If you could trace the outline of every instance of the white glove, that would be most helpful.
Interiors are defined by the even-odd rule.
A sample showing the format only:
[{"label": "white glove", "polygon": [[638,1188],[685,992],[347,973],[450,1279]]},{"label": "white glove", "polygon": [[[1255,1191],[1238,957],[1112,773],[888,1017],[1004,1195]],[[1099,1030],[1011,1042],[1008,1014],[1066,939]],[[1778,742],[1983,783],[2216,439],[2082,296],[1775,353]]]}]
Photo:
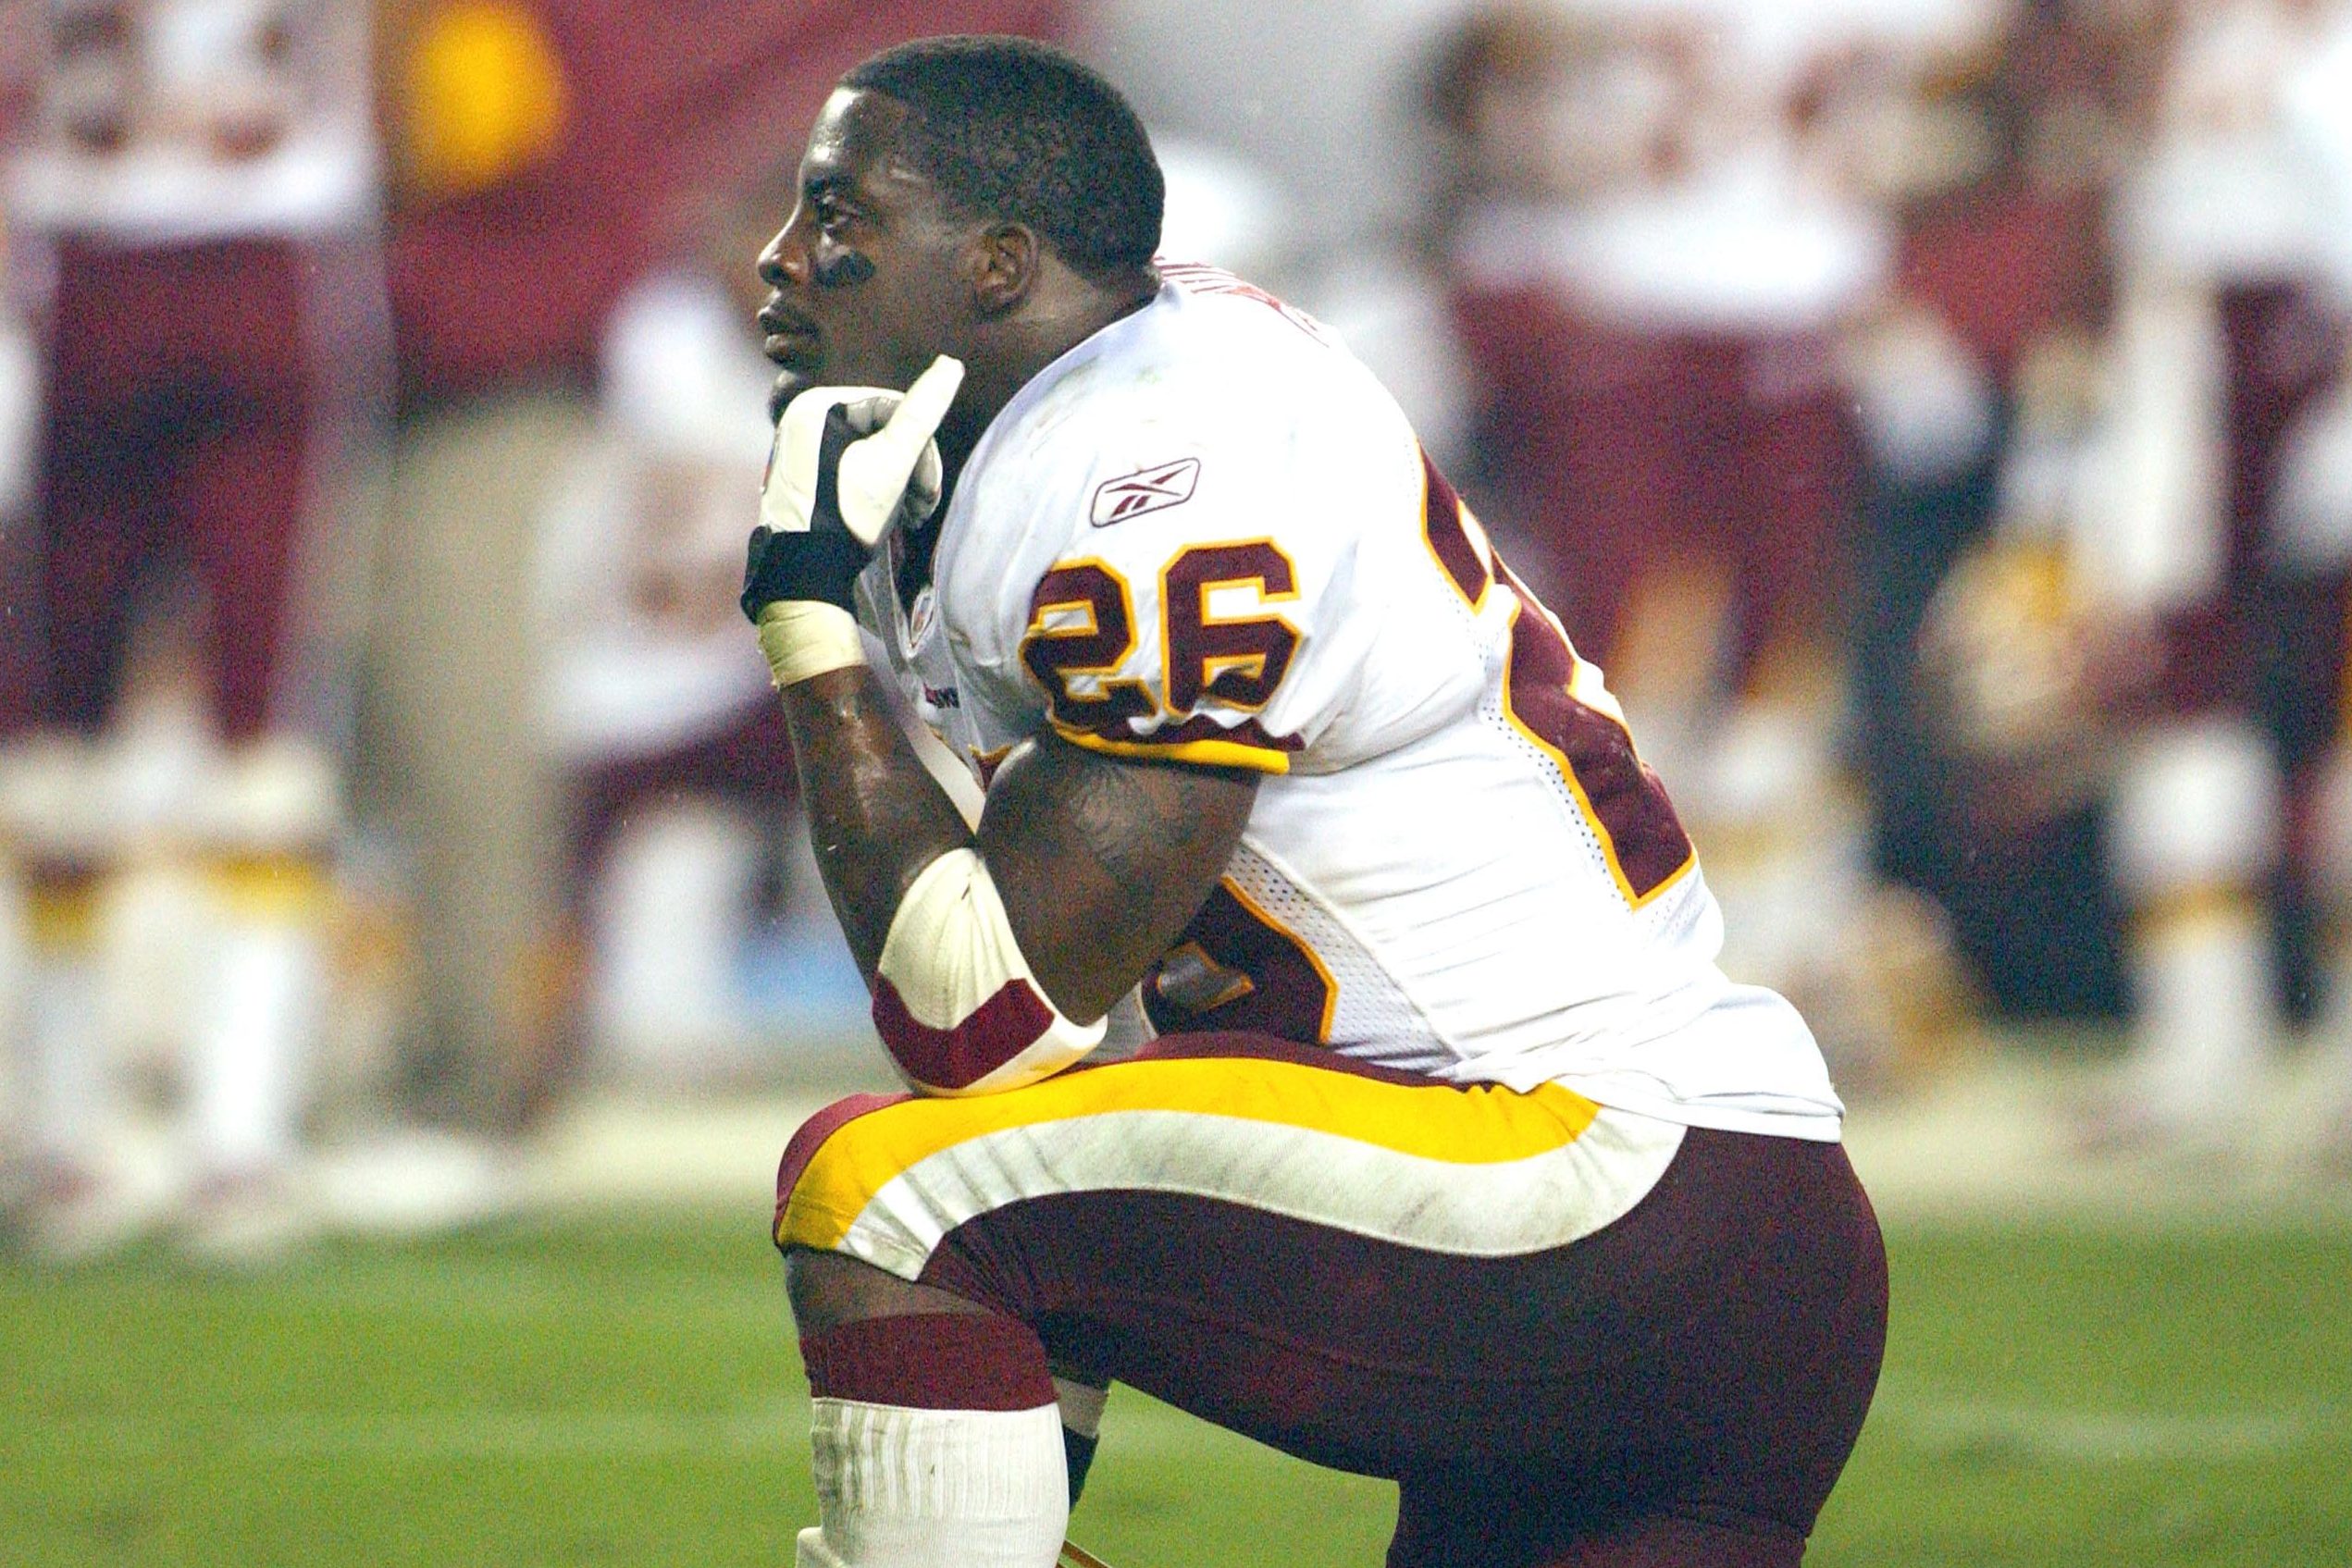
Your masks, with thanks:
[{"label": "white glove", "polygon": [[749,537],[741,606],[755,626],[779,688],[863,660],[853,614],[856,581],[890,529],[922,522],[939,505],[945,471],[934,436],[964,375],[960,362],[941,355],[903,393],[871,388],[814,388],[794,397],[780,421],[761,493],[761,520]]},{"label": "white glove", "polygon": [[828,504],[846,530],[870,553],[892,528],[920,523],[938,505],[944,470],[934,435],[953,400],[965,372],[960,362],[943,355],[935,359],[904,394],[884,389],[820,387],[801,392],[790,401],[780,422],[762,490],[761,523],[777,533],[803,533],[824,527]]}]

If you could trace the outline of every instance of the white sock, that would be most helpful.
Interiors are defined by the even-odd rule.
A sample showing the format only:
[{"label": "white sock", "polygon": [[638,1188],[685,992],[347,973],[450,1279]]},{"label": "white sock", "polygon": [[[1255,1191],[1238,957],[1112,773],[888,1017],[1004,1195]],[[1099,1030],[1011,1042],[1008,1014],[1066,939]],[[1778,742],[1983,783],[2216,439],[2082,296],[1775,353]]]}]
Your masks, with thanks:
[{"label": "white sock", "polygon": [[211,991],[190,1047],[188,1129],[192,1155],[199,1171],[232,1174],[281,1170],[292,1158],[306,1067],[316,1028],[322,979],[319,932],[296,920],[233,916],[223,919],[213,939],[210,969]]},{"label": "white sock", "polygon": [[1059,1552],[1070,1508],[1058,1405],[1014,1412],[940,1411],[818,1397],[812,1403],[812,1455],[821,1525],[799,1533],[797,1562],[808,1568],[1051,1568]]},{"label": "white sock", "polygon": [[28,1054],[25,1112],[29,1142],[39,1158],[72,1165],[89,1160],[98,1137],[112,1078],[100,1029],[94,957],[78,948],[70,953],[41,953],[30,963],[24,1000]]},{"label": "white sock", "polygon": [[2234,1120],[2244,1113],[2279,1030],[2266,925],[2249,898],[2162,923],[2135,941],[2131,966],[2135,996],[2135,1064],[2150,1111],[2167,1123],[2185,1127]]}]

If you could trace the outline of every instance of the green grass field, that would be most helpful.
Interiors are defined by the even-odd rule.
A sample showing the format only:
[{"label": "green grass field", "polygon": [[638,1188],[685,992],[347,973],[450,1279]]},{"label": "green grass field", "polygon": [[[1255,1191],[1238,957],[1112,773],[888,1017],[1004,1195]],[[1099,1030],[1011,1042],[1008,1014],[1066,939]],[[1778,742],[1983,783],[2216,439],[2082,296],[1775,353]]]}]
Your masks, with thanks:
[{"label": "green grass field", "polygon": [[[413,1246],[339,1244],[254,1275],[192,1273],[160,1252],[61,1273],[0,1265],[0,1562],[18,1568],[159,1568],[163,1565],[772,1565],[788,1562],[791,1529],[811,1519],[800,1379],[759,1212],[720,1218],[706,1213],[536,1222]],[[2352,1232],[2310,1221],[2248,1226],[1889,1225],[1897,1294],[1889,1364],[1872,1421],[1808,1560],[1819,1565],[2352,1564]],[[1378,1563],[1393,1509],[1387,1487],[1308,1469],[1121,1391],[1073,1536],[1120,1568]]]}]

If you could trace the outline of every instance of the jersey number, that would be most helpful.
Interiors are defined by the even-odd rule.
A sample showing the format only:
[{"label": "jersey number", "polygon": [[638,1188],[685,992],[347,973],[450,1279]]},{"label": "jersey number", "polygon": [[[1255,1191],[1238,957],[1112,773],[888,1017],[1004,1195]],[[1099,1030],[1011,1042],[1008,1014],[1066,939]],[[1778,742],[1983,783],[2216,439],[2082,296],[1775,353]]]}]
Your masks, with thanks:
[{"label": "jersey number", "polygon": [[1508,720],[1554,761],[1592,830],[1621,894],[1637,908],[1676,881],[1694,858],[1693,848],[1658,776],[1638,758],[1621,708],[1603,684],[1600,669],[1580,658],[1551,613],[1496,560],[1495,574],[1520,601],[1513,611],[1504,691]]},{"label": "jersey number", "polygon": [[1337,989],[1335,980],[1306,942],[1287,931],[1229,877],[1220,879],[1173,949],[1154,964],[1140,992],[1146,1015],[1160,1033],[1209,1030],[1248,1030],[1306,1043],[1324,1043],[1331,1038]]},{"label": "jersey number", "polygon": [[1624,896],[1637,907],[1674,882],[1693,859],[1693,850],[1660,780],[1637,756],[1624,716],[1597,667],[1580,659],[1551,612],[1493,555],[1474,518],[1441,472],[1425,457],[1424,533],[1432,556],[1473,615],[1480,612],[1490,583],[1499,579],[1516,599],[1510,623],[1504,694],[1507,720],[1547,756],[1576,799]]},{"label": "jersey number", "polygon": [[1020,657],[1046,693],[1054,722],[1064,728],[1115,735],[1132,719],[1189,712],[1207,699],[1244,711],[1263,710],[1284,676],[1300,643],[1300,634],[1278,614],[1219,614],[1210,602],[1223,589],[1250,589],[1261,604],[1296,599],[1296,576],[1292,562],[1269,540],[1188,548],[1168,564],[1160,577],[1164,680],[1157,695],[1143,681],[1114,674],[1138,648],[1132,595],[1125,578],[1101,561],[1086,560],[1058,564],[1039,582]]}]

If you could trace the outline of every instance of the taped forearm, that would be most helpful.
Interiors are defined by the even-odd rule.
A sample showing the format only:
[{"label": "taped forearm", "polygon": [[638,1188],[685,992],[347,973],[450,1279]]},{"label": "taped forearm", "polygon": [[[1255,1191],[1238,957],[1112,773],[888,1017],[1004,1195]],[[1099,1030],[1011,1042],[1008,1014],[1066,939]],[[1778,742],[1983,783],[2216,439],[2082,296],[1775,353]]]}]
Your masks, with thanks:
[{"label": "taped forearm", "polygon": [[812,849],[840,927],[864,979],[873,981],[883,946],[907,888],[941,854],[973,842],[967,821],[915,753],[874,673],[863,667],[815,676],[784,687],[779,697],[787,720]]},{"label": "taped forearm", "polygon": [[972,848],[956,848],[924,868],[900,902],[883,946],[873,990],[873,1015],[878,1031],[908,1081],[922,1092],[947,1095],[979,1094],[1016,1088],[1046,1078],[1082,1058],[1104,1039],[1105,1020],[1081,1026],[1062,1014],[1037,983],[1020,948],[984,859]]},{"label": "taped forearm", "polygon": [[819,600],[779,600],[764,605],[757,620],[757,635],[772,673],[772,685],[780,690],[832,670],[864,666],[865,660],[861,637],[854,616],[836,605]]}]

